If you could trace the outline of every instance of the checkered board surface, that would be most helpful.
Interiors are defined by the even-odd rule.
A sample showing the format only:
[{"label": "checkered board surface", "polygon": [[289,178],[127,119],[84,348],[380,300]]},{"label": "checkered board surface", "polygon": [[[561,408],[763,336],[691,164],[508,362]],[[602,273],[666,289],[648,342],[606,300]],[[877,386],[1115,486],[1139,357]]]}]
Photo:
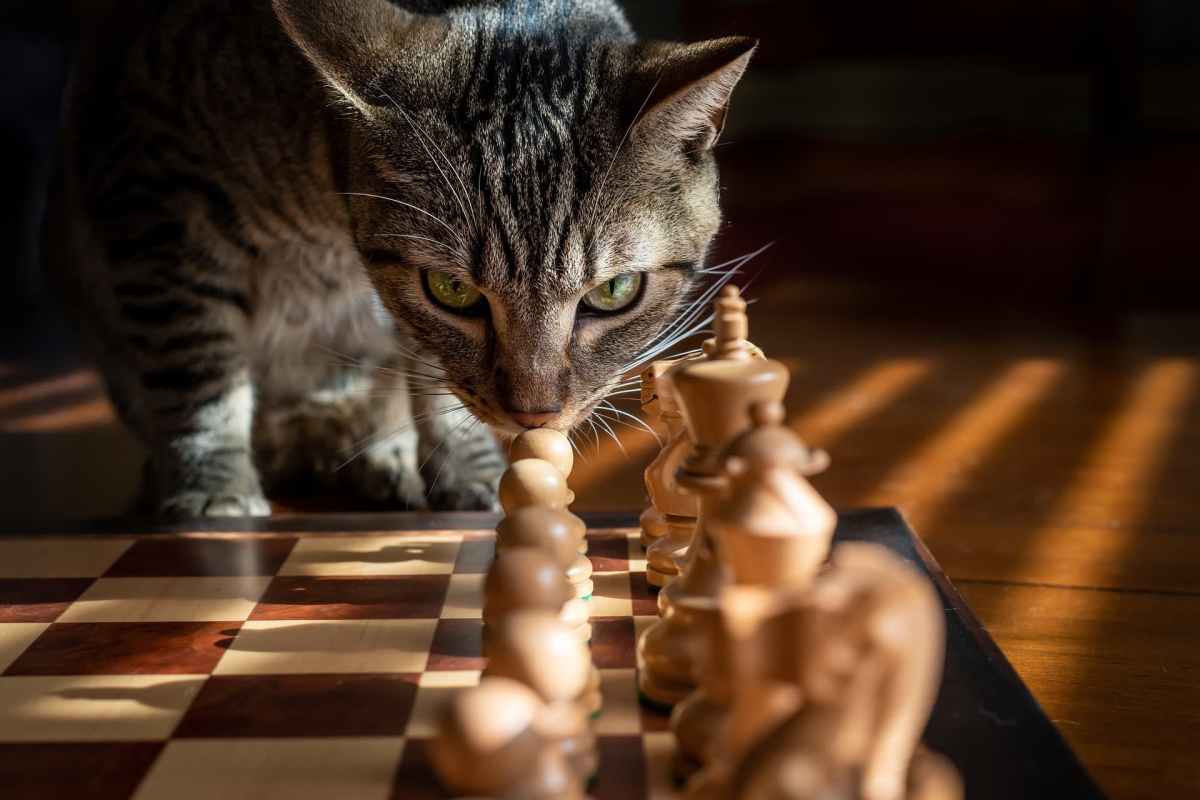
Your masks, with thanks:
[{"label": "checkered board surface", "polygon": [[[448,531],[369,534],[196,534],[165,537],[11,538],[0,541],[0,796],[10,800],[80,797],[168,800],[444,798],[425,758],[439,707],[457,688],[476,684],[481,670],[481,588],[495,545],[489,531]],[[632,529],[592,530],[589,555],[595,571],[592,653],[603,680],[604,710],[595,723],[601,763],[596,799],[673,798],[667,718],[642,708],[636,698],[635,645],[637,633],[656,619],[655,600],[646,587],[644,554]]]}]

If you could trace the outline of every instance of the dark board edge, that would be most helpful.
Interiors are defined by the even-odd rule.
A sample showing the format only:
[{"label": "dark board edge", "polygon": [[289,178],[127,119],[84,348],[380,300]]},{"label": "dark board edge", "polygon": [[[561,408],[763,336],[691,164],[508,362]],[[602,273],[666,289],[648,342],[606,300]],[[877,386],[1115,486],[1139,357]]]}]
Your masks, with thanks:
[{"label": "dark board edge", "polygon": [[1009,691],[1014,692],[1047,721],[1049,730],[1062,754],[1071,761],[1070,765],[1077,773],[1079,783],[1075,797],[1084,800],[1091,798],[1102,800],[1106,797],[1067,741],[978,618],[925,544],[898,509],[890,508],[884,512],[894,515],[896,524],[904,529],[930,578],[970,635],[996,677],[1008,684]]},{"label": "dark board edge", "polygon": [[[490,512],[389,512],[385,513],[323,513],[283,514],[257,518],[218,518],[168,522],[146,517],[121,517],[58,521],[38,520],[34,521],[0,520],[0,537],[118,535],[145,536],[164,536],[194,533],[358,533],[379,531],[484,530],[495,528],[501,515]],[[593,528],[638,526],[637,515],[629,512],[595,512],[579,514]]]}]

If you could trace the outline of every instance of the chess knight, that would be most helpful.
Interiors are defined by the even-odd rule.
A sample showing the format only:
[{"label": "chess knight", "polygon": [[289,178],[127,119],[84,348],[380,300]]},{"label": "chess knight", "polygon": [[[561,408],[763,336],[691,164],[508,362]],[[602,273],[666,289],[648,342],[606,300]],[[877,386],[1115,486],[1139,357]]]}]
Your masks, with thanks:
[{"label": "chess knight", "polygon": [[915,571],[882,547],[864,544],[843,544],[835,549],[830,565],[807,590],[784,592],[760,586],[732,586],[721,595],[722,616],[730,666],[727,690],[735,703],[720,758],[689,784],[688,800],[961,800],[963,788],[956,770],[943,758],[920,747],[919,740],[930,714],[940,682],[944,645],[942,607],[934,591]]}]

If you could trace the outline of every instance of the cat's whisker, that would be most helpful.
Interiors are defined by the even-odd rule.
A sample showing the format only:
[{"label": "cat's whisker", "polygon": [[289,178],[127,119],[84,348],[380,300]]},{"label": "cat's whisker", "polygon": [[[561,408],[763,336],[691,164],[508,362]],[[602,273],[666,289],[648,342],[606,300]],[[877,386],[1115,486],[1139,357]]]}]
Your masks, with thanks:
[{"label": "cat's whisker", "polygon": [[381,89],[382,93],[405,119],[413,130],[427,155],[449,188],[465,218],[477,227],[477,220],[472,208],[468,212],[469,201],[467,197],[459,195],[440,164],[426,144],[426,140],[437,150],[446,166],[456,176],[466,196],[466,188],[463,184],[460,176],[451,163],[445,153],[419,123],[387,93]]},{"label": "cat's whisker", "polygon": [[575,437],[577,430],[573,428],[567,432],[567,439],[574,451],[582,460],[587,460],[580,448],[575,441]]},{"label": "cat's whisker", "polygon": [[319,343],[318,348],[333,356],[333,362],[340,366],[349,367],[392,377],[401,377],[418,386],[433,387],[441,388],[449,385],[449,380],[447,376],[435,376],[412,370],[404,370],[377,364],[369,364],[362,360]]},{"label": "cat's whisker", "polygon": [[674,335],[680,330],[690,325],[708,306],[717,293],[737,275],[746,264],[772,247],[775,242],[771,242],[756,250],[710,269],[710,274],[720,274],[719,278],[710,285],[694,300],[645,347],[639,355],[639,359],[652,348],[657,348],[661,342],[673,339],[678,340]]},{"label": "cat's whisker", "polygon": [[612,439],[625,457],[628,458],[628,454],[623,445],[619,437],[608,423],[608,418],[596,409],[593,413],[597,421]]},{"label": "cat's whisker", "polygon": [[711,336],[714,332],[707,327],[712,321],[711,316],[699,323],[693,328],[680,334],[671,341],[659,345],[657,349],[642,356],[638,362],[629,368],[635,369],[655,360],[675,358],[669,351],[688,339],[697,336]]},{"label": "cat's whisker", "polygon": [[336,467],[334,471],[340,471],[373,448],[382,444],[405,432],[426,419],[436,416],[465,408],[465,406],[460,406],[412,416],[405,424],[385,432],[374,434],[355,443],[356,449],[350,457]]},{"label": "cat's whisker", "polygon": [[623,135],[618,144],[596,192],[590,217],[595,220],[610,175],[626,142],[639,121],[643,112],[661,83],[662,77],[661,72],[643,101]]},{"label": "cat's whisker", "polygon": [[740,268],[772,245],[768,244],[756,251],[736,259],[736,266],[721,273],[719,278],[709,286],[679,314],[676,318],[661,331],[650,346],[671,336],[680,329],[688,326],[700,314],[704,312],[716,294],[740,272]]},{"label": "cat's whisker", "polygon": [[597,458],[600,454],[600,437],[592,414],[590,414],[586,421],[589,423],[592,433],[595,438],[595,452]]},{"label": "cat's whisker", "polygon": [[411,203],[394,198],[370,193],[352,192],[343,192],[344,196],[354,196],[375,199],[393,203],[413,210],[427,217],[440,225],[453,235],[465,253],[470,250],[461,233],[435,214]]},{"label": "cat's whisker", "polygon": [[[463,432],[459,430],[463,423],[461,422],[449,433],[445,436],[439,446],[443,445],[452,438],[459,436],[466,436],[479,424],[480,420],[476,417],[467,417],[472,421]],[[446,464],[444,460],[439,466],[434,478],[427,490],[431,493],[435,490]],[[426,459],[426,463],[438,449],[438,448],[435,448]],[[424,467],[424,463],[419,470]]]},{"label": "cat's whisker", "polygon": [[448,371],[442,366],[431,361],[427,360],[415,351],[405,347],[398,342],[393,340],[392,345],[397,350],[403,355],[408,358],[427,368],[448,375]]},{"label": "cat's whisker", "polygon": [[462,255],[460,250],[435,238],[412,234],[376,234],[374,238],[398,238],[421,241],[441,246],[453,255]]},{"label": "cat's whisker", "polygon": [[614,406],[609,401],[603,401],[601,405],[605,409],[617,414],[619,418],[626,418],[633,421],[632,423],[628,422],[623,422],[619,419],[617,421],[637,430],[649,433],[661,447],[663,443],[660,436],[652,427],[639,417]]}]

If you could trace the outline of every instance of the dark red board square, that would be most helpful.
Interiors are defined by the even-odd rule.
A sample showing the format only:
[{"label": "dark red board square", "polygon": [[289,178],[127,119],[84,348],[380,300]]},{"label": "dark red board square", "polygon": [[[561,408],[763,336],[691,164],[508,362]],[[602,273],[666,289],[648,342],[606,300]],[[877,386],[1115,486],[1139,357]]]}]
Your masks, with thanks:
[{"label": "dark red board square", "polygon": [[209,674],[239,629],[240,622],[156,622],[152,623],[54,623],[6,670],[5,675],[189,674]]},{"label": "dark red board square", "polygon": [[490,537],[486,539],[465,539],[461,542],[454,569],[455,574],[485,574],[494,560],[495,552],[495,540]]},{"label": "dark red board square", "polygon": [[611,618],[593,618],[592,623],[592,634],[591,647],[594,664],[601,669],[611,669],[632,668],[636,666],[636,637],[633,619],[628,617],[613,617]]},{"label": "dark red board square", "polygon": [[590,793],[592,800],[626,800],[646,796],[646,764],[641,736],[600,736],[597,741],[599,762],[597,780]]},{"label": "dark red board square", "polygon": [[91,585],[93,579],[0,579],[0,623],[19,622],[52,622]]},{"label": "dark red board square", "polygon": [[381,577],[368,576],[358,577],[288,576],[274,578],[249,618],[256,620],[339,620],[362,619],[435,619],[439,617],[449,584],[449,575],[410,575]]},{"label": "dark red board square", "polygon": [[395,775],[391,800],[445,800],[453,796],[442,788],[433,769],[429,752],[431,744],[428,740],[418,739],[410,739],[405,742],[403,754]]},{"label": "dark red board square", "polygon": [[658,604],[657,595],[653,592],[644,572],[637,572],[629,574],[631,593],[631,598],[634,616],[658,616]]},{"label": "dark red board square", "polygon": [[0,795],[6,800],[48,800],[59,798],[74,800],[125,800],[132,795],[163,747],[160,742],[129,742],[125,743],[11,743],[0,746]]},{"label": "dark red board square", "polygon": [[588,539],[588,556],[595,572],[612,572],[627,571],[629,567],[628,540],[624,534],[605,534],[589,534]]},{"label": "dark red board square", "polygon": [[274,575],[286,559],[297,541],[296,537],[238,538],[204,538],[143,539],[136,542],[116,561],[106,574],[107,577],[177,577],[264,576]]},{"label": "dark red board square", "polygon": [[438,622],[425,671],[447,671],[482,670],[487,663],[482,654],[483,624],[481,620],[465,619],[443,619]]},{"label": "dark red board square", "polygon": [[173,737],[310,737],[333,736],[400,736],[405,732],[416,695],[418,675],[392,674],[213,676],[207,681],[175,732]]}]

